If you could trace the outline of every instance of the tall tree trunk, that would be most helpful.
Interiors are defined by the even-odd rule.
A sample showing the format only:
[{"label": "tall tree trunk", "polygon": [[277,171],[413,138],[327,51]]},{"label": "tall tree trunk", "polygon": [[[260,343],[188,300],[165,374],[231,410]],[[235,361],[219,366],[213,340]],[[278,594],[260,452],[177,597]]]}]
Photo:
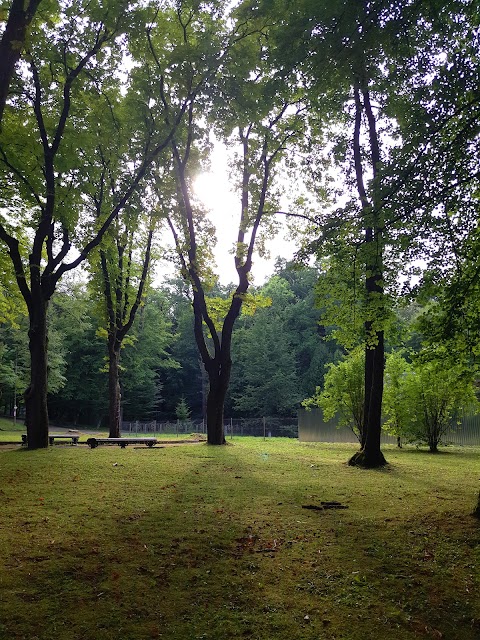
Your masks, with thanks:
[{"label": "tall tree trunk", "polygon": [[[370,201],[365,186],[361,144],[362,113],[365,113],[368,125],[368,134],[370,145],[370,161],[374,178],[378,180],[378,169],[380,162],[380,150],[375,118],[371,103],[367,84],[363,70],[360,79],[354,88],[355,109],[355,121],[353,147],[357,189],[364,217],[366,258],[365,269],[366,274],[365,283],[368,313],[381,318],[383,314],[384,295],[383,282],[383,256],[381,206],[374,188]],[[369,319],[364,322],[366,343],[365,356],[365,391],[364,414],[364,432],[362,436],[361,449],[349,460],[349,464],[372,468],[385,465],[386,461],[380,449],[382,399],[384,382],[384,337],[383,330],[375,329],[373,321]]]},{"label": "tall tree trunk", "polygon": [[109,437],[118,439],[121,435],[121,393],[119,377],[120,343],[113,337],[109,337],[108,345],[109,363]]},{"label": "tall tree trunk", "polygon": [[48,417],[47,396],[48,387],[47,380],[48,365],[47,360],[48,341],[47,322],[47,315],[48,303],[43,300],[36,300],[30,309],[29,328],[30,372],[30,383],[24,395],[26,414],[26,421],[28,445],[28,449],[48,448],[48,441],[49,421]]},{"label": "tall tree trunk", "polygon": [[[350,459],[349,464],[372,468],[383,466],[386,462],[380,446],[382,425],[381,418],[384,376],[384,338],[383,331],[379,331],[375,333],[376,343],[372,346],[366,345],[365,356],[365,393],[364,416],[364,432],[361,445],[361,450]],[[371,331],[371,323],[366,323],[366,329]]]},{"label": "tall tree trunk", "polygon": [[223,365],[218,365],[215,360],[210,363],[207,371],[209,382],[209,388],[207,398],[207,406],[206,410],[207,422],[207,440],[208,444],[221,445],[226,443],[224,429],[224,405],[230,379],[231,361],[229,357]]}]

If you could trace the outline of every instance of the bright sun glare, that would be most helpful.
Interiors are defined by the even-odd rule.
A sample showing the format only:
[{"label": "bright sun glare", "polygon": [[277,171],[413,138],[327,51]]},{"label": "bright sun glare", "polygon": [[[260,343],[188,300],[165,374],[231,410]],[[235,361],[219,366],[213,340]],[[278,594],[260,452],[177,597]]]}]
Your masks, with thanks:
[{"label": "bright sun glare", "polygon": [[[216,228],[217,244],[214,253],[218,268],[218,272],[222,283],[236,282],[238,277],[235,270],[233,257],[231,251],[235,243],[238,226],[240,207],[238,196],[230,188],[227,169],[226,152],[217,145],[215,145],[210,171],[199,174],[195,179],[194,188],[197,196],[209,211],[209,217]],[[252,273],[256,284],[260,284],[273,273],[273,267],[275,259],[279,255],[288,259],[292,257],[294,250],[291,243],[284,238],[281,232],[278,237],[266,243],[272,257],[268,260],[255,256]]]}]

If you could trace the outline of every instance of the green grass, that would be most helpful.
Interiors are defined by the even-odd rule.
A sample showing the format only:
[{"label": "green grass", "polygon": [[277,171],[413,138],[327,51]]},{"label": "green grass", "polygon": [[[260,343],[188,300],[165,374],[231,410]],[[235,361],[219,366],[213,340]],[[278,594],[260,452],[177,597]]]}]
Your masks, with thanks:
[{"label": "green grass", "polygon": [[11,440],[21,441],[20,434],[26,432],[26,428],[23,422],[23,419],[17,419],[16,423],[14,423],[13,419],[8,418],[0,417],[0,441]]},{"label": "green grass", "polygon": [[[448,449],[436,456],[410,449],[384,448],[390,467],[379,471],[366,471],[344,464],[355,448],[347,445],[301,444],[292,440],[243,438],[224,448],[202,444],[158,449],[103,447],[96,449],[58,445],[42,451],[0,450],[1,546],[0,589],[3,601],[0,622],[0,638],[7,640],[138,640],[142,639],[217,640],[229,639],[282,640],[312,639],[407,640],[415,638],[476,639],[480,636],[479,558],[480,524],[470,516],[479,490],[479,449]],[[349,509],[316,511],[301,507],[336,499]]]},{"label": "green grass", "polygon": [[[14,425],[13,419],[9,418],[0,417],[0,442],[21,442],[21,434],[26,432],[26,428],[23,418],[19,418]],[[124,432],[122,436],[129,437],[143,436],[156,437],[160,440],[189,440],[197,437],[201,439],[207,437],[201,434],[187,433],[144,433],[140,432],[136,433],[130,433]],[[108,430],[94,430],[87,428],[78,427],[79,433],[83,434],[82,440],[84,444],[87,438],[95,434],[105,437],[108,436]],[[71,427],[59,427],[52,428],[52,431],[67,433]]]}]

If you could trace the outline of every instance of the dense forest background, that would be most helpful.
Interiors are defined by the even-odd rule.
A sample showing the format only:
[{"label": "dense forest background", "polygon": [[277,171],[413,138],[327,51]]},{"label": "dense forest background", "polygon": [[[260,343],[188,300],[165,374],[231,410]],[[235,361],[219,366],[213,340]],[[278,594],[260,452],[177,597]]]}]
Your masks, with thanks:
[{"label": "dense forest background", "polygon": [[[230,417],[268,416],[294,417],[302,400],[311,395],[322,382],[326,364],[340,358],[342,350],[336,343],[325,339],[325,328],[319,323],[320,311],[315,303],[315,285],[318,279],[318,269],[311,267],[297,267],[278,258],[273,276],[255,291],[267,298],[267,306],[241,316],[235,331],[233,354],[234,363],[232,380],[225,413]],[[173,279],[160,288],[151,288],[138,313],[129,339],[123,350],[121,375],[123,416],[125,420],[176,420],[176,408],[184,399],[194,419],[204,418],[207,383],[193,335],[192,312],[187,288],[181,279]],[[49,338],[51,347],[49,408],[53,422],[86,426],[106,425],[108,412],[107,378],[105,340],[101,330],[100,311],[93,301],[85,284],[68,281],[56,295],[49,311]],[[18,404],[28,379],[28,353],[25,330],[4,326],[1,331],[2,349],[2,411],[7,415],[13,415],[16,382]],[[217,286],[216,295],[228,299],[231,286]]]},{"label": "dense forest background", "polygon": [[[293,416],[300,406],[318,406],[355,430],[362,448],[350,462],[372,467],[386,464],[380,449],[381,429],[428,442],[432,452],[461,407],[475,405],[480,338],[479,325],[480,32],[478,2],[467,0],[336,0],[331,2],[246,0],[231,3],[191,0],[140,1],[16,0],[4,5],[0,66],[0,284],[0,402],[6,415],[24,409],[29,449],[48,447],[49,420],[82,425],[108,424],[110,437],[119,436],[121,419],[173,419],[179,412],[206,419],[209,444],[225,444],[224,416]],[[211,212],[196,192],[196,177],[208,173],[213,149],[224,147],[233,204],[224,205],[222,216],[233,230],[229,255],[237,278],[230,286],[222,283],[214,250],[218,238]],[[278,258],[273,274],[263,286],[255,285],[255,265],[283,220],[296,247],[295,265]],[[154,273],[162,259],[172,265],[175,276],[159,282]]]}]

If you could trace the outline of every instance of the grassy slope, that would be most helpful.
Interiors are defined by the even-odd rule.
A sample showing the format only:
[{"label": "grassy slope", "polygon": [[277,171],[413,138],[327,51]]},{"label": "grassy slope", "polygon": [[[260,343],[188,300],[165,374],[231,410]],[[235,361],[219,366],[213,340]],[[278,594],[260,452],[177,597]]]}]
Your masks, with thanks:
[{"label": "grassy slope", "polygon": [[14,420],[8,418],[0,417],[0,440],[15,440],[20,441],[21,439],[19,433],[26,433],[26,428],[24,424],[23,419],[18,419],[14,425]]},{"label": "grassy slope", "polygon": [[[480,525],[470,516],[478,491],[478,450],[450,449],[436,457],[413,450],[385,449],[391,467],[380,471],[364,471],[344,465],[354,449],[346,445],[301,444],[291,440],[236,439],[233,446],[211,447],[204,444],[162,449],[55,447],[42,451],[0,451],[1,541],[0,588],[4,602],[0,624],[0,638],[51,640],[132,640],[152,638],[188,640],[215,640],[249,638],[258,640],[335,639],[407,640],[420,637],[471,640],[480,637],[479,557]],[[339,500],[348,510],[317,511],[302,509],[303,504],[318,504],[323,500]]]}]

